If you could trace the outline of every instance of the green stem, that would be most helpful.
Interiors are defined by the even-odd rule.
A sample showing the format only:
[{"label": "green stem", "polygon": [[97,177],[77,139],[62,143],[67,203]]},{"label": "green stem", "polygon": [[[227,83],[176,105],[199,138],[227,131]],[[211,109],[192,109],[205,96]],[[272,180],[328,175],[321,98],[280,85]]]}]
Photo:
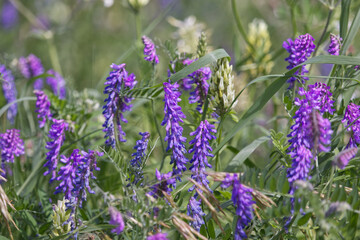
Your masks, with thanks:
[{"label": "green stem", "polygon": [[43,30],[47,30],[47,27],[40,21],[38,21],[37,17],[24,5],[23,5],[21,1],[17,0],[10,0],[10,1],[15,7],[30,23],[38,28]]},{"label": "green stem", "polygon": [[62,77],[63,76],[61,66],[60,64],[58,52],[55,43],[54,45],[54,40],[52,32],[50,35],[49,33],[49,37],[47,41],[48,42],[49,50],[50,59],[53,67],[55,71],[59,73]]},{"label": "green stem", "polygon": [[328,14],[327,19],[324,30],[323,31],[321,37],[320,37],[318,42],[317,43],[316,47],[314,51],[313,56],[316,56],[316,54],[321,44],[322,43],[326,33],[332,16],[333,10],[331,9],[329,9],[329,13]]},{"label": "green stem", "polygon": [[295,38],[297,34],[297,27],[295,15],[295,8],[293,4],[292,6],[290,6],[291,21],[293,30],[293,38]]},{"label": "green stem", "polygon": [[139,11],[135,13],[135,17],[136,33],[136,40],[138,40],[138,42],[141,38],[141,27],[142,29],[141,24],[140,11]]}]

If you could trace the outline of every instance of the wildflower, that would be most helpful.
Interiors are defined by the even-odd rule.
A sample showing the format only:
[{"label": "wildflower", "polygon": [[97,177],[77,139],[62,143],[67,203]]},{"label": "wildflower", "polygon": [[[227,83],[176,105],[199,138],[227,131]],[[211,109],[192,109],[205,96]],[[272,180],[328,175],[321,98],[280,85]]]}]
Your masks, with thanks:
[{"label": "wildflower", "polygon": [[71,230],[71,221],[68,220],[73,217],[72,216],[72,212],[68,211],[66,204],[67,206],[68,200],[66,199],[62,200],[58,200],[56,205],[53,205],[53,209],[52,220],[53,228],[50,234],[54,237],[58,237],[66,234],[70,232]]},{"label": "wildflower", "polygon": [[25,154],[24,147],[24,143],[22,139],[20,137],[20,130],[16,129],[7,129],[5,133],[1,133],[0,136],[0,141],[1,155],[2,163],[9,162],[13,163],[15,158],[15,156],[19,156]]},{"label": "wildflower", "polygon": [[353,103],[351,103],[347,106],[344,117],[342,121],[342,122],[347,125],[345,126],[347,131],[352,131],[351,137],[349,143],[347,147],[356,147],[360,142],[360,106]]},{"label": "wildflower", "polygon": [[292,194],[295,189],[293,187],[293,183],[297,180],[307,180],[311,166],[311,160],[316,158],[316,152],[327,152],[330,150],[328,146],[331,142],[331,135],[332,133],[330,121],[327,119],[323,118],[322,113],[326,112],[333,113],[333,101],[331,101],[329,97],[331,94],[326,84],[316,84],[314,85],[310,85],[307,92],[303,88],[299,88],[299,95],[306,97],[303,99],[295,98],[295,105],[299,106],[299,108],[296,112],[294,118],[295,122],[291,127],[292,132],[288,135],[290,146],[288,149],[292,159],[292,166],[287,171],[288,180],[291,186],[290,193]]},{"label": "wildflower", "polygon": [[51,140],[47,142],[46,147],[49,151],[46,154],[46,158],[47,162],[43,166],[49,168],[47,169],[49,170],[45,171],[44,175],[48,175],[50,172],[52,175],[50,182],[51,182],[56,179],[56,171],[60,149],[65,139],[65,131],[69,129],[67,128],[69,127],[68,123],[63,120],[52,119],[53,124],[51,126],[48,136]]},{"label": "wildflower", "polygon": [[147,237],[147,240],[168,240],[167,235],[167,233],[158,233]]},{"label": "wildflower", "polygon": [[203,32],[201,32],[201,34],[198,40],[197,51],[197,55],[199,58],[205,56],[207,51],[207,43],[206,39],[207,41],[206,34]]},{"label": "wildflower", "polygon": [[1,23],[4,29],[10,29],[16,25],[18,21],[18,12],[16,8],[10,1],[6,0],[3,4],[1,12]]},{"label": "wildflower", "polygon": [[342,45],[341,40],[342,42],[342,38],[339,36],[334,34],[330,34],[330,44],[328,50],[329,54],[334,55],[339,55],[340,49]]},{"label": "wildflower", "polygon": [[[286,69],[292,69],[300,64],[304,62],[310,57],[312,53],[315,49],[314,38],[308,33],[304,34],[306,35],[301,35],[293,41],[292,39],[289,39],[283,43],[283,48],[285,48],[289,53],[289,57],[285,58],[285,62],[286,61],[290,62]],[[290,77],[288,81],[289,85],[289,88],[292,88],[296,79],[295,77]],[[304,64],[301,68],[301,75],[303,75],[308,72]],[[306,83],[304,81],[309,79],[307,77],[302,77],[302,83]],[[295,71],[295,75],[299,75],[299,70]]]},{"label": "wildflower", "polygon": [[335,165],[341,169],[343,169],[347,166],[348,162],[356,156],[358,150],[357,147],[350,147],[352,148],[348,148],[342,151],[336,156],[335,155],[334,161],[333,161]]},{"label": "wildflower", "polygon": [[[209,124],[207,120],[201,121],[199,126],[194,132],[190,133],[190,136],[196,136],[192,141],[188,142],[193,145],[189,152],[190,153],[195,153],[190,161],[193,165],[188,169],[192,171],[192,178],[197,182],[203,185],[210,190],[208,185],[209,181],[207,180],[206,169],[204,168],[208,167],[210,168],[212,167],[208,162],[207,157],[214,157],[211,153],[212,149],[210,145],[210,140],[217,138],[211,134],[217,133],[213,125]],[[190,192],[196,187],[194,186],[189,189]]]},{"label": "wildflower", "polygon": [[110,219],[109,224],[117,226],[113,229],[112,228],[112,232],[117,234],[119,235],[124,230],[125,226],[124,221],[120,212],[116,209],[112,207],[109,207],[109,209]]},{"label": "wildflower", "polygon": [[[211,102],[216,113],[220,115],[225,114],[227,110],[231,105],[235,98],[234,81],[233,83],[234,77],[232,73],[232,65],[229,65],[229,61],[228,58],[223,58],[217,61],[217,65],[212,76],[210,90],[213,97],[214,95],[214,100]],[[236,101],[233,105],[236,105]]]},{"label": "wildflower", "polygon": [[156,168],[155,176],[156,174],[156,178],[159,183],[156,184],[151,187],[152,191],[151,191],[148,193],[149,195],[155,197],[153,198],[163,197],[163,192],[165,192],[169,194],[172,190],[171,186],[175,184],[176,182],[176,181],[173,177],[172,179],[173,174],[174,173],[170,172],[166,174],[161,174]]},{"label": "wildflower", "polygon": [[193,197],[191,197],[189,201],[189,203],[187,207],[187,214],[193,218],[195,220],[190,223],[190,224],[195,230],[199,231],[202,224],[203,225],[204,223],[203,216],[205,216],[205,213],[202,211],[201,206],[201,200],[198,200]]},{"label": "wildflower", "polygon": [[149,3],[150,0],[128,0],[128,1],[130,5],[135,11],[136,12],[140,10],[140,8],[141,8],[145,6]]},{"label": "wildflower", "polygon": [[184,144],[186,142],[186,138],[182,136],[183,129],[179,123],[183,122],[182,118],[187,118],[181,110],[181,108],[177,103],[181,101],[180,97],[181,93],[178,90],[179,85],[176,83],[172,84],[168,82],[163,82],[165,95],[164,100],[165,104],[164,109],[165,116],[161,124],[162,125],[166,125],[166,135],[165,139],[168,143],[167,150],[172,149],[171,161],[170,164],[174,164],[173,167],[173,175],[179,174],[183,171],[186,171],[186,167],[185,165],[188,161],[185,156],[186,150]]},{"label": "wildflower", "polygon": [[[44,73],[44,69],[42,65],[41,60],[33,54],[30,54],[27,58],[23,57],[19,57],[19,67],[20,71],[25,78],[29,79],[37,76]],[[43,89],[43,79],[39,78],[34,83],[34,89],[39,90]]]},{"label": "wildflower", "polygon": [[146,36],[143,36],[142,39],[142,41],[144,45],[144,55],[146,55],[147,56],[143,58],[147,61],[155,63],[153,64],[157,64],[159,63],[159,59],[157,55],[156,56],[156,51],[155,46],[151,39]]},{"label": "wildflower", "polygon": [[112,63],[111,68],[114,69],[110,73],[105,83],[106,87],[105,87],[104,93],[109,95],[105,100],[106,103],[103,107],[103,114],[105,118],[105,122],[103,125],[106,139],[105,144],[115,148],[116,145],[114,121],[116,122],[118,134],[117,132],[116,134],[118,137],[119,141],[123,142],[127,141],[123,137],[127,134],[122,130],[121,121],[126,123],[128,121],[123,117],[123,112],[131,110],[132,105],[128,105],[133,98],[121,95],[124,90],[130,90],[136,85],[135,76],[133,73],[129,75],[125,68],[125,64],[117,65]]},{"label": "wildflower", "polygon": [[51,120],[52,116],[52,115],[50,111],[50,102],[47,96],[48,95],[45,95],[43,91],[39,90],[35,90],[34,93],[36,95],[37,99],[36,104],[36,108],[35,112],[39,113],[38,114],[37,117],[39,121],[39,127],[42,128],[44,127],[47,120]]},{"label": "wildflower", "polygon": [[[10,70],[7,70],[5,66],[0,64],[0,79],[2,83],[3,93],[4,91],[4,96],[7,102],[10,103],[16,100],[17,96],[17,92],[16,87],[14,80],[14,78]],[[14,124],[16,115],[17,113],[17,103],[12,103],[14,104],[11,104],[7,112],[7,119],[11,122],[9,123]]]},{"label": "wildflower", "polygon": [[46,79],[46,83],[49,85],[56,96],[59,96],[59,99],[65,99],[66,95],[66,86],[65,88],[66,83],[62,76],[54,70],[51,69],[47,71],[47,73],[53,75],[53,77],[47,77]]},{"label": "wildflower", "polygon": [[131,160],[130,159],[130,164],[132,168],[132,172],[130,174],[130,180],[131,180],[133,184],[137,184],[142,180],[143,176],[142,167],[143,163],[143,159],[145,158],[150,135],[148,132],[140,133],[142,132],[138,133],[142,136],[142,139],[138,140],[135,145],[133,149],[137,151],[131,155],[131,156],[135,157]]},{"label": "wildflower", "polygon": [[252,206],[255,202],[252,199],[252,194],[251,196],[252,189],[248,188],[241,184],[237,174],[231,175],[233,176],[227,175],[221,186],[226,187],[233,186],[232,194],[231,198],[236,208],[236,214],[238,218],[236,226],[234,239],[242,239],[247,238],[244,228],[250,223],[253,217],[253,210]]}]

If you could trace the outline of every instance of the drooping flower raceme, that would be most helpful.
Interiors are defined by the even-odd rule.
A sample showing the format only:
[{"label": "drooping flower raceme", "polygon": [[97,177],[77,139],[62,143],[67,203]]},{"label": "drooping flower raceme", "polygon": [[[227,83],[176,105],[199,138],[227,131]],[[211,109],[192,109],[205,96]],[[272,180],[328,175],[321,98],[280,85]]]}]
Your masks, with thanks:
[{"label": "drooping flower raceme", "polygon": [[317,84],[309,86],[307,92],[303,88],[299,88],[298,95],[306,97],[302,99],[296,98],[294,104],[300,107],[296,112],[294,118],[295,122],[291,127],[292,132],[288,135],[290,144],[289,153],[292,159],[292,166],[287,171],[287,175],[290,186],[290,193],[294,193],[293,183],[298,180],[308,180],[311,167],[311,160],[316,160],[316,153],[321,152],[327,152],[330,150],[328,146],[330,144],[332,131],[330,121],[322,116],[322,113],[326,112],[333,113],[333,101],[330,100],[331,93],[329,91],[326,84]]},{"label": "drooping flower raceme", "polygon": [[109,207],[109,209],[110,219],[109,224],[116,226],[111,232],[115,233],[119,235],[124,230],[125,226],[125,224],[121,214],[118,210],[112,207]]},{"label": "drooping flower raceme", "polygon": [[35,112],[39,113],[38,114],[37,117],[38,119],[39,127],[42,128],[44,127],[47,120],[51,120],[52,116],[51,112],[50,111],[50,106],[51,104],[47,96],[43,91],[39,90],[34,90],[34,94],[36,95],[37,99],[36,104],[36,108]]},{"label": "drooping flower raceme", "polygon": [[[168,141],[167,152],[170,148],[172,151],[171,160],[170,164],[173,164],[173,175],[177,175],[186,170],[185,164],[189,161],[185,156],[186,150],[184,144],[186,142],[186,138],[182,136],[183,129],[180,125],[181,122],[183,122],[182,118],[186,118],[185,114],[182,112],[181,108],[177,103],[181,101],[180,97],[181,93],[178,90],[179,85],[176,83],[172,84],[168,82],[163,82],[165,95],[164,101],[165,103],[164,110],[165,116],[161,124],[162,125],[166,125],[166,134],[165,141]],[[180,176],[176,178],[180,180]]]},{"label": "drooping flower raceme", "polygon": [[[10,103],[16,100],[17,96],[17,92],[14,80],[14,78],[10,70],[6,69],[6,67],[5,66],[0,64],[0,79],[1,79],[4,96],[7,102]],[[17,103],[13,103],[8,109],[7,114],[7,119],[12,123],[10,124],[14,124],[16,115],[17,113]]]},{"label": "drooping flower raceme", "polygon": [[232,194],[231,198],[236,208],[236,214],[238,217],[236,228],[234,236],[234,239],[239,240],[247,238],[244,228],[250,223],[253,217],[253,204],[255,203],[252,199],[251,191],[254,191],[250,188],[246,187],[240,183],[239,177],[235,174],[233,175],[227,175],[221,186],[224,188],[228,188],[229,186],[233,186]]},{"label": "drooping flower raceme", "polygon": [[142,139],[138,140],[135,145],[133,149],[137,151],[131,155],[131,156],[135,157],[130,161],[131,168],[132,168],[130,172],[130,179],[132,183],[136,185],[137,184],[142,180],[143,176],[142,166],[143,164],[143,160],[146,156],[146,152],[150,135],[147,131],[143,133],[141,132],[139,133],[142,137]]},{"label": "drooping flower raceme", "polygon": [[13,163],[14,161],[15,156],[19,156],[25,154],[24,147],[24,143],[22,139],[20,137],[20,130],[16,129],[7,129],[5,133],[1,133],[0,135],[0,139],[1,157],[2,163],[9,162]]},{"label": "drooping flower raceme", "polygon": [[159,183],[157,183],[151,187],[151,191],[148,193],[149,195],[154,197],[155,198],[163,197],[163,193],[161,192],[171,193],[172,189],[172,186],[176,183],[176,179],[174,177],[173,179],[173,174],[174,173],[170,172],[166,174],[162,174],[156,169],[155,175],[158,182]]},{"label": "drooping flower raceme", "polygon": [[50,76],[46,78],[46,82],[51,88],[55,95],[59,97],[59,99],[65,99],[66,95],[66,86],[65,88],[66,83],[63,77],[58,73],[52,69],[51,69],[47,71],[47,73],[53,75],[53,77],[50,77]]},{"label": "drooping flower raceme", "polygon": [[145,57],[143,58],[147,61],[155,63],[153,64],[157,64],[159,63],[159,59],[157,55],[156,54],[156,49],[155,45],[149,37],[145,36],[143,36],[142,39],[142,41],[144,45],[144,50],[143,50]]},{"label": "drooping flower raceme", "polygon": [[168,240],[167,235],[167,233],[158,233],[147,237],[147,240]]},{"label": "drooping flower raceme", "polygon": [[1,23],[2,27],[6,29],[10,29],[16,25],[18,21],[18,12],[15,6],[8,0],[4,1],[6,2],[3,2],[1,13]]},{"label": "drooping flower raceme", "polygon": [[200,231],[200,227],[204,224],[203,216],[205,216],[205,214],[202,210],[201,205],[201,200],[198,200],[193,197],[191,197],[189,201],[189,203],[187,207],[187,214],[193,218],[195,220],[190,223],[190,224],[195,230]]},{"label": "drooping flower raceme", "polygon": [[334,34],[330,34],[330,44],[328,49],[328,53],[332,55],[339,55],[340,50],[342,43],[341,44],[342,38],[339,36]]},{"label": "drooping flower raceme", "polygon": [[344,117],[342,121],[345,125],[347,131],[352,131],[352,132],[347,148],[352,147],[357,147],[358,144],[360,144],[360,106],[353,103],[350,103],[347,107]]},{"label": "drooping flower raceme", "polygon": [[51,140],[46,144],[46,148],[49,150],[46,154],[46,158],[47,162],[43,165],[49,169],[45,171],[44,175],[48,175],[50,172],[52,175],[50,181],[51,182],[56,179],[56,169],[57,167],[60,150],[61,147],[65,139],[65,131],[69,129],[68,123],[61,119],[60,120],[54,119],[52,119],[53,124],[51,126],[48,136]]},{"label": "drooping flower raceme", "polygon": [[[115,65],[117,64],[112,64],[111,67],[113,69],[110,73],[105,84],[106,85],[104,93],[109,95],[105,100],[106,104],[103,107],[103,114],[105,118],[105,121],[103,125],[106,139],[105,144],[115,148],[116,144],[115,136],[116,134],[120,142],[125,142],[124,136],[127,134],[122,130],[121,121],[126,123],[127,121],[122,114],[126,111],[130,111],[132,106],[129,104],[133,98],[121,95],[125,90],[131,90],[136,84],[135,77],[134,73],[130,74],[125,70],[125,64]],[[115,128],[114,123],[117,127],[117,133],[115,133]]]},{"label": "drooping flower raceme", "polygon": [[333,163],[338,167],[341,169],[343,169],[346,167],[350,160],[354,158],[355,157],[358,150],[357,147],[350,147],[352,148],[348,148],[342,151],[336,156],[335,157]]},{"label": "drooping flower raceme", "polygon": [[[293,41],[292,39],[288,39],[288,40],[283,42],[283,48],[287,50],[289,54],[289,57],[285,58],[285,62],[286,61],[290,62],[286,69],[292,69],[300,64],[304,62],[310,57],[312,53],[315,49],[314,38],[308,33],[304,34],[306,35],[301,35]],[[296,79],[295,77],[291,77],[288,79],[288,83],[290,84],[289,88],[292,88]],[[301,75],[303,75],[308,72],[305,65],[304,64],[301,68]],[[302,77],[302,83],[306,83],[304,81],[309,79],[307,77]],[[295,75],[299,75],[299,70],[295,71]]]},{"label": "drooping flower raceme", "polygon": [[[33,54],[31,54],[27,57],[20,57],[19,60],[19,67],[20,71],[25,78],[29,79],[37,76],[44,73],[44,69],[42,65],[41,60]],[[39,78],[34,83],[34,89],[39,90],[43,89],[43,79]]]}]

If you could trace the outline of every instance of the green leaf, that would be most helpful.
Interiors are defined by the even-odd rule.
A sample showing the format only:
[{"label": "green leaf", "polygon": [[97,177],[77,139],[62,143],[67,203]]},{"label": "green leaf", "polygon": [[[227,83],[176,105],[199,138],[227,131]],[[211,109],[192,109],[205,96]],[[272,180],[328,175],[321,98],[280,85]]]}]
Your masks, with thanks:
[{"label": "green leaf", "polygon": [[271,139],[267,136],[263,136],[255,140],[250,144],[245,147],[237,154],[234,157],[229,163],[225,171],[235,170],[236,168],[237,167],[238,167],[255,151],[261,144]]},{"label": "green leaf", "polygon": [[215,233],[214,224],[212,219],[210,219],[210,221],[208,223],[208,231],[210,238],[215,239],[216,237]]},{"label": "green leaf", "polygon": [[[52,226],[52,222],[50,222],[43,224],[39,229],[39,234],[41,234],[41,235],[48,231],[51,227]],[[1,237],[0,239],[1,240]]]},{"label": "green leaf", "polygon": [[3,115],[10,106],[16,103],[24,101],[36,101],[36,97],[22,97],[24,98],[16,99],[16,100],[9,103],[4,106],[0,109],[0,118]]},{"label": "green leaf", "polygon": [[349,17],[350,7],[351,0],[342,0],[341,3],[341,8],[340,25],[340,37],[344,39],[345,39],[346,33],[347,35],[348,21]]},{"label": "green leaf", "polygon": [[[345,39],[344,40],[343,45],[342,45],[340,54],[342,55],[346,55],[345,54],[348,49],[350,45],[353,41],[355,37],[359,30],[360,24],[360,9],[359,9],[352,23],[348,33],[347,34]],[[355,65],[359,65],[357,64],[352,64]]]},{"label": "green leaf", "polygon": [[314,57],[309,59],[300,65],[313,64],[322,64],[326,63],[329,64],[348,65],[360,65],[360,59],[359,57],[347,56],[343,56],[323,55],[319,55],[321,56],[316,56]]},{"label": "green leaf", "polygon": [[191,64],[187,66],[178,72],[174,74],[170,77],[171,82],[175,82],[179,80],[184,78],[190,74],[201,68],[206,66],[207,65],[217,61],[219,59],[227,57],[230,61],[230,57],[227,52],[223,49],[218,49],[214,51],[207,54]]},{"label": "green leaf", "polygon": [[0,240],[10,240],[4,236],[0,236]]},{"label": "green leaf", "polygon": [[312,215],[312,212],[310,212],[306,214],[299,219],[297,223],[298,226],[302,226],[302,225],[306,224]]},{"label": "green leaf", "polygon": [[207,237],[207,233],[205,225],[203,225],[205,224],[201,225],[200,232],[200,234],[206,237]]}]

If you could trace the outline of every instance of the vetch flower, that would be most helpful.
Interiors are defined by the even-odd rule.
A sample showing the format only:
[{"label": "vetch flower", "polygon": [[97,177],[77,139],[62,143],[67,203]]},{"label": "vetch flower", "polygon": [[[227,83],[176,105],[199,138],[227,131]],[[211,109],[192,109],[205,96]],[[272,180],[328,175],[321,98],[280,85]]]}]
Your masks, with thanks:
[{"label": "vetch flower", "polygon": [[146,152],[150,135],[147,131],[143,133],[141,132],[139,133],[142,137],[142,139],[138,140],[135,145],[133,149],[137,151],[131,155],[131,156],[135,157],[130,161],[131,168],[132,168],[130,172],[130,179],[135,186],[137,184],[142,180],[143,176],[142,167],[144,158],[146,157]]},{"label": "vetch flower", "polygon": [[[304,34],[306,35],[301,35],[293,41],[292,39],[288,39],[288,40],[283,42],[283,48],[287,50],[289,54],[289,57],[285,58],[285,62],[286,61],[290,62],[286,69],[292,69],[300,64],[304,62],[311,56],[312,52],[314,52],[315,48],[314,39],[309,33]],[[289,85],[289,88],[292,88],[296,79],[295,77],[290,77],[288,81]],[[301,68],[301,75],[303,75],[308,72],[304,64]],[[304,81],[309,79],[307,77],[302,77],[302,83],[306,83]],[[298,75],[299,75],[299,70],[298,70],[293,74]]]},{"label": "vetch flower", "polygon": [[[0,79],[2,83],[2,85],[4,96],[7,102],[10,103],[16,100],[17,96],[17,92],[15,82],[14,83],[14,78],[10,70],[6,69],[6,67],[5,66],[0,64]],[[16,115],[17,113],[17,103],[13,103],[8,109],[7,114],[7,119],[9,120],[11,124],[14,124]]]},{"label": "vetch flower", "polygon": [[65,88],[66,83],[63,77],[57,72],[52,69],[51,69],[47,71],[47,73],[53,75],[53,77],[50,77],[50,76],[46,78],[46,82],[51,88],[55,95],[59,97],[59,99],[65,99],[66,95],[66,86]]},{"label": "vetch flower", "polygon": [[[19,60],[19,67],[20,71],[25,78],[29,79],[37,76],[44,73],[44,69],[42,65],[41,60],[33,54],[31,54],[27,57],[20,57]],[[43,89],[43,80],[44,79],[40,78],[34,81],[34,89],[39,90]]]},{"label": "vetch flower", "polygon": [[158,183],[152,186],[151,187],[152,190],[148,193],[149,195],[154,197],[155,198],[163,197],[163,192],[165,192],[169,194],[172,190],[172,186],[176,183],[176,179],[174,177],[173,179],[173,174],[174,173],[170,172],[166,174],[162,174],[156,169],[155,175],[158,182]]},{"label": "vetch flower", "polygon": [[348,148],[342,151],[336,156],[335,157],[333,163],[338,167],[341,169],[343,169],[347,166],[348,162],[356,156],[358,150],[357,147],[350,147],[352,148]]},{"label": "vetch flower", "polygon": [[356,147],[358,143],[359,145],[360,143],[360,106],[353,103],[351,103],[347,106],[344,117],[342,121],[345,125],[346,130],[348,131],[352,131],[352,134],[349,143],[347,147]]},{"label": "vetch flower", "polygon": [[[164,100],[165,104],[164,109],[165,116],[161,124],[162,125],[166,125],[166,135],[165,140],[168,144],[166,151],[171,149],[172,151],[171,159],[170,164],[173,164],[173,175],[177,175],[182,172],[187,170],[185,164],[189,161],[185,156],[186,150],[184,144],[186,142],[186,138],[182,136],[183,129],[180,125],[181,122],[183,122],[182,118],[186,118],[185,114],[182,112],[181,108],[177,103],[181,101],[180,97],[181,93],[178,90],[179,85],[176,83],[172,84],[168,82],[163,82],[165,95]],[[180,179],[179,175],[176,179]]]},{"label": "vetch flower", "polygon": [[3,3],[1,13],[1,23],[2,27],[6,29],[10,29],[16,25],[18,21],[18,12],[16,8],[10,1],[6,0]]},{"label": "vetch flower", "polygon": [[232,194],[231,198],[236,208],[236,214],[238,217],[234,237],[234,239],[239,239],[239,240],[247,238],[244,228],[250,223],[253,217],[253,204],[255,203],[252,199],[252,194],[251,196],[252,189],[245,186],[241,184],[237,174],[231,175],[233,176],[227,175],[221,186],[226,187],[233,186]]},{"label": "vetch flower", "polygon": [[147,240],[168,240],[167,235],[167,233],[157,233],[153,235],[147,237]]},{"label": "vetch flower", "polygon": [[159,63],[159,59],[157,55],[156,54],[156,48],[154,44],[151,39],[146,36],[143,36],[142,39],[142,41],[144,45],[144,49],[143,51],[146,56],[146,57],[143,58],[147,61],[155,63],[153,64],[157,64]]},{"label": "vetch flower", "polygon": [[342,45],[341,40],[342,42],[342,38],[339,36],[331,33],[330,36],[330,44],[328,49],[328,53],[332,55],[339,55],[340,49]]},{"label": "vetch flower", "polygon": [[202,210],[201,205],[201,200],[197,200],[196,198],[192,197],[191,197],[189,201],[189,203],[187,207],[187,214],[193,218],[195,220],[190,223],[190,224],[195,230],[200,231],[200,227],[204,224],[203,216],[205,216],[205,214]]},{"label": "vetch flower", "polygon": [[46,145],[46,149],[50,150],[46,153],[46,158],[47,162],[43,165],[49,169],[45,171],[44,175],[48,175],[50,172],[52,175],[50,182],[51,182],[56,179],[56,170],[58,162],[58,158],[60,151],[60,149],[65,139],[65,132],[69,127],[68,123],[61,119],[60,120],[54,119],[52,119],[53,124],[51,126],[48,136],[50,140]]},{"label": "vetch flower", "polygon": [[43,91],[39,90],[34,90],[34,94],[36,95],[37,99],[36,104],[36,108],[35,112],[39,113],[38,114],[37,117],[38,119],[39,127],[42,128],[44,127],[47,120],[51,120],[52,119],[52,115],[50,111],[50,106],[51,104],[47,96]]},{"label": "vetch flower", "polygon": [[20,137],[20,130],[16,129],[7,129],[5,133],[1,133],[0,135],[0,139],[1,157],[2,163],[9,162],[13,163],[14,161],[15,156],[19,156],[25,154],[24,147],[24,143],[22,139]]},{"label": "vetch flower", "polygon": [[109,224],[116,226],[111,232],[115,233],[119,235],[124,230],[125,226],[125,224],[121,214],[118,210],[112,207],[109,207],[109,209],[110,219]]},{"label": "vetch flower", "polygon": [[[125,142],[124,136],[127,134],[122,130],[121,121],[126,123],[127,121],[122,114],[126,111],[130,111],[132,106],[129,104],[133,98],[121,95],[126,90],[131,90],[136,84],[135,77],[134,73],[130,74],[125,70],[125,64],[115,65],[117,64],[112,64],[111,66],[112,70],[106,80],[105,85],[106,85],[104,93],[109,95],[105,100],[105,106],[103,106],[103,114],[105,118],[105,121],[103,125],[106,139],[105,144],[115,148],[116,144],[115,135],[117,135],[119,141]],[[115,134],[115,128],[114,124],[116,124],[117,132]]]}]

